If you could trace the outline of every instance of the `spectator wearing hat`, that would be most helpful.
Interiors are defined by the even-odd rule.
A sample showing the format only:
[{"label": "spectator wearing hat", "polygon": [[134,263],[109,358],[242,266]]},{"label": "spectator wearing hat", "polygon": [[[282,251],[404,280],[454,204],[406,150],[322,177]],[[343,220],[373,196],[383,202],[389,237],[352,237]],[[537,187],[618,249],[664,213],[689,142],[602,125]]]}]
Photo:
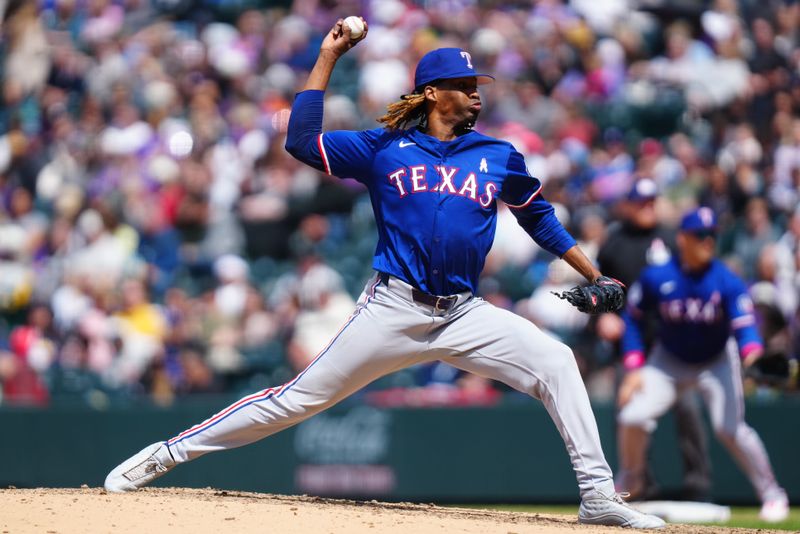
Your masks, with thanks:
[{"label": "spectator wearing hat", "polygon": [[[669,261],[675,248],[675,233],[660,224],[656,208],[659,192],[657,184],[651,178],[642,178],[636,181],[619,207],[620,211],[620,221],[611,225],[608,238],[599,251],[598,262],[601,269],[630,287],[645,267],[663,265]],[[679,498],[692,500],[705,500],[710,489],[710,471],[706,441],[698,408],[691,395],[679,396],[675,409],[679,445],[684,467],[684,482]],[[599,316],[596,324],[598,337],[617,346],[626,328],[618,313]],[[653,315],[641,319],[645,346],[650,346],[655,335],[657,318]],[[647,484],[642,496],[655,497],[658,492],[650,472],[646,472]],[[623,360],[623,366],[627,367],[629,363]]]},{"label": "spectator wearing hat", "polygon": [[619,220],[611,224],[608,231],[608,238],[600,249],[597,259],[602,269],[609,271],[610,275],[628,285],[634,281],[645,266],[665,263],[671,255],[670,249],[674,248],[674,234],[659,223],[656,207],[659,191],[657,184],[651,178],[641,178],[634,183],[623,200],[618,204]]}]

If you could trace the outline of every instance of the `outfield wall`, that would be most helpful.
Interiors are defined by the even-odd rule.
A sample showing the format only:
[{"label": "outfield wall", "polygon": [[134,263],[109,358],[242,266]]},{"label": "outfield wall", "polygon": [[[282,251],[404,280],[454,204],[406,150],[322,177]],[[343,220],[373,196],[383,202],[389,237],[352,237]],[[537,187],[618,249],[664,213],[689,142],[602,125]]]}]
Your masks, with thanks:
[{"label": "outfield wall", "polygon": [[[542,503],[577,502],[577,488],[564,446],[542,405],[532,401],[487,408],[422,408],[378,409],[356,403],[342,404],[296,427],[248,447],[206,456],[174,470],[155,485],[201,487],[280,493],[395,500],[454,502],[521,502]],[[84,408],[58,408],[38,410],[3,408],[0,412],[0,487],[69,487],[102,485],[105,474],[120,461],[149,443],[173,436],[225,406],[230,399],[161,409],[154,407],[95,411]],[[747,421],[761,434],[780,479],[794,503],[800,502],[800,399],[788,399],[767,404],[749,403]],[[755,503],[754,491],[723,449],[711,438],[715,502],[737,504]],[[658,479],[666,489],[679,487],[681,470],[672,420],[667,417],[657,431],[651,459]],[[615,466],[613,406],[594,406],[606,454]]]}]

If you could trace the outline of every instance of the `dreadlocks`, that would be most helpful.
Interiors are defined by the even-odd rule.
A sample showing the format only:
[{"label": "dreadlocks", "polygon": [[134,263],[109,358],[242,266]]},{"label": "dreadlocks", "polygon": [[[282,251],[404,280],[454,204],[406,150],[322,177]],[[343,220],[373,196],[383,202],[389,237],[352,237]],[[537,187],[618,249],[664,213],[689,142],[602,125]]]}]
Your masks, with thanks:
[{"label": "dreadlocks", "polygon": [[424,105],[425,99],[424,94],[417,93],[413,93],[402,96],[400,101],[392,103],[387,106],[387,113],[378,119],[378,122],[384,123],[389,130],[394,130],[403,129],[409,123],[413,121],[424,117],[425,106]]}]

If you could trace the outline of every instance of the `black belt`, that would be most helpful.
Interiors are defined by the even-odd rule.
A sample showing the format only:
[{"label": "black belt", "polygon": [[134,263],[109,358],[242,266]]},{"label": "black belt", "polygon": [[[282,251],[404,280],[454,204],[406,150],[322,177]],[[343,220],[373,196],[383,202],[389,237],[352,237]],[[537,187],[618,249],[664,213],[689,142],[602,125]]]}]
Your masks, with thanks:
[{"label": "black belt", "polygon": [[[416,302],[430,306],[439,311],[448,311],[457,303],[458,297],[457,295],[449,296],[438,296],[429,294],[412,287],[411,291],[412,299]],[[388,273],[380,272],[379,275],[381,283],[388,285],[388,281],[390,276]]]}]

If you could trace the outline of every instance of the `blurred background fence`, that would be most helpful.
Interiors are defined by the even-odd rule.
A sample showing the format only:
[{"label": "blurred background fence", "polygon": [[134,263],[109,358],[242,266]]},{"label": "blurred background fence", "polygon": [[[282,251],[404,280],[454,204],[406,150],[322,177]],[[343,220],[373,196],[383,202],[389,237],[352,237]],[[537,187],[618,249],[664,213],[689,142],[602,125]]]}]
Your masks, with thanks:
[{"label": "blurred background fence", "polygon": [[[382,408],[351,400],[295,427],[254,445],[207,456],[156,481],[156,486],[212,487],[219,489],[353,498],[434,502],[573,503],[578,499],[574,476],[561,439],[543,407],[532,401],[517,400],[486,408]],[[138,450],[142,445],[170,436],[208,416],[223,404],[205,402],[183,405],[167,410],[155,407],[88,411],[80,407],[61,407],[48,410],[0,409],[0,423],[5,439],[0,440],[0,487],[56,487],[99,486],[120,457]],[[800,499],[800,464],[797,460],[798,425],[793,424],[800,403],[796,399],[767,404],[749,403],[748,421],[760,433],[777,468],[777,476],[793,501]],[[757,500],[752,488],[724,449],[714,442],[711,448],[713,476],[712,500],[719,503],[752,504]],[[665,418],[656,434],[650,462],[665,493],[680,490],[682,468],[675,443],[675,432],[671,418]],[[615,458],[614,411],[610,405],[595,406],[605,452]]]}]

